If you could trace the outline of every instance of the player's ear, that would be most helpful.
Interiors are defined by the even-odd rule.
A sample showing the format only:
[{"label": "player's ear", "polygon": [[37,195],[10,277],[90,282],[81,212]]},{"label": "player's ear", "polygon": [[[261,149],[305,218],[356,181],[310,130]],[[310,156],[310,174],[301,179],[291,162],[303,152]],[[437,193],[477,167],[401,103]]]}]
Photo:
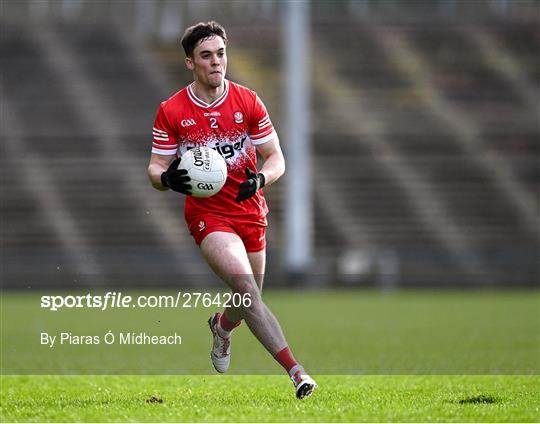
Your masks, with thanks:
[{"label": "player's ear", "polygon": [[193,59],[190,57],[186,57],[185,60],[186,68],[187,66],[188,70],[193,71],[194,67]]}]

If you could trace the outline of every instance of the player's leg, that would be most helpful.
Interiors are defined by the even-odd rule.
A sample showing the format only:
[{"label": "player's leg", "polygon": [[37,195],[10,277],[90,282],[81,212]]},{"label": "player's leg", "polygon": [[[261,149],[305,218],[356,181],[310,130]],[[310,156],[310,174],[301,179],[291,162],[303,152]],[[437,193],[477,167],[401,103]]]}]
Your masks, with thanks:
[{"label": "player's leg", "polygon": [[[246,249],[252,275],[253,275],[258,288],[262,293],[266,261],[266,250],[264,242],[265,234],[265,227],[259,227],[257,232],[255,234],[251,234],[251,238],[243,240],[245,247],[247,240],[248,247],[254,249],[254,251],[250,251]],[[225,337],[229,337],[231,331],[241,323],[241,311],[237,308],[233,307],[225,308],[220,319],[221,328]]]},{"label": "player's leg", "polygon": [[261,294],[254,278],[248,256],[243,243],[239,236],[231,233],[212,232],[201,242],[201,249],[206,260],[211,268],[220,278],[224,280],[234,293],[237,293],[250,301],[250,306],[244,306],[237,309],[240,319],[244,319],[252,332],[273,356],[287,345],[278,323],[268,310],[262,301]]},{"label": "player's leg", "polygon": [[[295,360],[288,346],[278,321],[264,303],[252,272],[253,270],[243,243],[239,236],[235,234],[220,232],[209,233],[201,244],[201,249],[206,260],[215,273],[226,282],[234,293],[238,293],[242,296],[249,296],[252,304],[240,308],[240,318],[245,320],[251,331],[263,345],[288,372],[295,385],[297,397],[302,398],[310,395],[317,385],[305,372],[303,368]],[[261,260],[257,264],[262,265]]]},{"label": "player's leg", "polygon": [[[274,355],[275,359],[282,365],[289,374],[295,386],[297,397],[302,398],[310,395],[317,386],[315,382],[310,376],[306,374],[302,367],[296,363],[288,347]],[[259,288],[262,294],[262,289],[264,280],[266,261],[266,249],[264,249],[252,252],[248,252],[248,256],[254,277]],[[267,311],[272,314],[270,310]],[[289,359],[289,355],[292,360]]]},{"label": "player's leg", "polygon": [[251,268],[253,274],[257,285],[260,291],[262,292],[265,271],[266,261],[266,248],[255,252],[249,252],[247,253]]},{"label": "player's leg", "polygon": [[[238,308],[233,306],[225,308],[221,315],[216,316],[217,322],[217,329],[222,337],[229,338],[233,330],[240,325],[242,318],[242,311]],[[249,252],[247,253],[251,269],[251,272],[260,291],[262,292],[264,278],[266,259],[265,247],[261,250],[256,252]]]},{"label": "player's leg", "polygon": [[[255,281],[262,294],[266,261],[266,247],[261,250],[247,253]],[[284,367],[288,371],[297,364],[297,363],[287,345],[284,348],[277,352],[270,352]],[[269,323],[274,326],[274,332],[284,335],[277,319],[269,309],[263,302],[265,311],[269,318]]]}]

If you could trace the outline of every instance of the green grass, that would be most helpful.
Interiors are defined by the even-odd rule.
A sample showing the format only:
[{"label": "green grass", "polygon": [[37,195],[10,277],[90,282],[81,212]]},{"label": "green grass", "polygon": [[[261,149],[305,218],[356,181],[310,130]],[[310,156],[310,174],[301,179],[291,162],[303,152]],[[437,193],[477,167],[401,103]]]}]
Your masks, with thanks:
[{"label": "green grass", "polygon": [[[39,308],[40,295],[49,293],[1,293],[1,372],[0,421],[86,422],[103,421],[205,421],[301,422],[310,421],[535,422],[539,421],[540,351],[539,290],[491,291],[404,291],[388,293],[354,290],[333,291],[265,291],[264,299],[279,319],[295,355],[317,379],[321,387],[311,398],[300,401],[295,399],[292,385],[281,369],[243,325],[234,332],[232,361],[229,376],[215,375],[209,359],[210,335],[205,321],[216,308],[168,309],[136,309],[100,311],[83,309],[52,312]],[[92,346],[65,345],[49,348],[40,344],[40,333],[66,331],[82,335],[102,335],[110,330],[165,335],[176,331],[184,339],[181,346],[104,345]]]},{"label": "green grass", "polygon": [[[105,422],[110,421],[171,422],[187,421],[206,422],[355,422],[361,421],[378,422],[536,422],[540,419],[539,376],[317,376],[321,388],[310,398],[299,401],[295,399],[292,386],[284,376],[5,376],[2,381],[1,418],[3,422],[23,421],[34,422]],[[163,402],[147,402],[152,397]]]},{"label": "green grass", "polygon": [[[265,291],[264,298],[279,320],[292,349],[309,371],[318,374],[524,374],[538,374],[540,370],[540,298],[538,290],[508,291],[403,291],[392,293],[355,290],[336,291]],[[214,370],[208,360],[209,334],[206,320],[218,308],[166,309],[120,309],[103,311],[83,309],[66,309],[54,312],[39,308],[41,292],[7,293],[2,294],[1,370],[3,374],[120,374],[179,375],[211,374]],[[114,332],[145,332],[156,335],[181,334],[183,342],[181,346],[101,345],[94,346],[66,345],[50,348],[40,344],[40,332],[57,334],[62,331],[80,335],[103,335],[110,330]],[[281,369],[248,331],[247,326],[243,325],[234,332],[232,374],[281,374]]]}]

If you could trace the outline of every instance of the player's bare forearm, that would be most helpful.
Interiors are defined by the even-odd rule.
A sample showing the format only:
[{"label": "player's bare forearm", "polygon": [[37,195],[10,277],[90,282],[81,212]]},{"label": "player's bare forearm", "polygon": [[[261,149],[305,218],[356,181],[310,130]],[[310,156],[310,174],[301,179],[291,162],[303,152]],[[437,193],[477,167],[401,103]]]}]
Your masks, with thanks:
[{"label": "player's bare forearm", "polygon": [[169,165],[175,157],[173,156],[168,156],[152,154],[149,165],[147,170],[149,178],[151,183],[154,188],[160,191],[165,191],[169,188],[163,186],[161,182],[161,177],[162,173],[166,171]]},{"label": "player's bare forearm", "polygon": [[168,188],[163,186],[161,182],[161,174],[167,169],[164,169],[158,166],[152,166],[152,165],[148,167],[148,175],[151,183],[153,187],[154,188],[160,191],[164,191],[168,190]]},{"label": "player's bare forearm", "polygon": [[265,178],[265,186],[270,185],[281,177],[285,171],[285,164],[284,159],[282,154],[277,154],[277,153],[269,156],[265,161],[263,165],[259,172],[263,174]]},{"label": "player's bare forearm", "polygon": [[265,186],[268,186],[280,178],[285,173],[285,161],[279,144],[279,140],[276,138],[261,145],[257,145],[257,151],[262,157],[264,161],[262,168],[259,171],[265,176]]}]

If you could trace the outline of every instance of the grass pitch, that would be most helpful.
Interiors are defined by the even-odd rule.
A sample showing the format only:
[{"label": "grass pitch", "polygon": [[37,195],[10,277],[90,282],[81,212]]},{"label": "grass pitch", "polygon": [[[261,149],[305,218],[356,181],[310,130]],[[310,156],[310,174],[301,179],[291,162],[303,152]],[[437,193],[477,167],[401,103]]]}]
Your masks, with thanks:
[{"label": "grass pitch", "polygon": [[[344,290],[340,291],[267,291],[264,295],[268,305],[278,317],[296,355],[321,386],[310,398],[300,401],[295,398],[292,384],[244,325],[236,330],[233,340],[233,356],[229,376],[215,375],[209,359],[210,335],[205,321],[213,310],[197,308],[187,310],[157,309],[104,311],[70,310],[51,312],[39,308],[39,293],[2,293],[2,302],[0,422],[123,422],[130,421],[153,422],[412,422],[539,422],[540,316],[539,291],[407,291],[391,293],[368,291]],[[40,332],[70,331],[76,334],[101,334],[107,331],[146,331],[156,334],[181,333],[185,341],[181,346],[60,346],[52,348],[39,344]]]},{"label": "grass pitch", "polygon": [[539,376],[316,376],[320,387],[311,397],[300,401],[295,399],[292,386],[284,376],[6,376],[2,378],[1,417],[2,422],[24,421],[31,422],[99,422],[128,421],[151,422],[355,422],[427,422],[536,422],[540,419]]},{"label": "grass pitch", "polygon": [[[315,291],[268,291],[263,294],[266,303],[279,319],[292,350],[309,372],[320,375],[443,374],[447,375],[468,374],[480,375],[535,374],[540,373],[540,294],[537,290],[509,291],[461,291],[457,290],[384,292],[353,290]],[[1,372],[10,375],[58,374],[83,375],[201,375],[215,372],[208,358],[210,336],[206,320],[217,307],[95,310],[85,309],[65,309],[55,312],[40,308],[40,292],[12,293],[2,294]],[[181,334],[183,340],[181,345],[107,345],[103,341],[97,345],[56,345],[52,348],[40,343],[40,332],[57,335],[61,332],[102,337],[108,332],[143,332],[153,335]],[[234,331],[233,357],[229,374],[260,375],[279,375],[283,371],[256,340],[244,324]],[[154,290],[144,294],[157,294]]]}]

